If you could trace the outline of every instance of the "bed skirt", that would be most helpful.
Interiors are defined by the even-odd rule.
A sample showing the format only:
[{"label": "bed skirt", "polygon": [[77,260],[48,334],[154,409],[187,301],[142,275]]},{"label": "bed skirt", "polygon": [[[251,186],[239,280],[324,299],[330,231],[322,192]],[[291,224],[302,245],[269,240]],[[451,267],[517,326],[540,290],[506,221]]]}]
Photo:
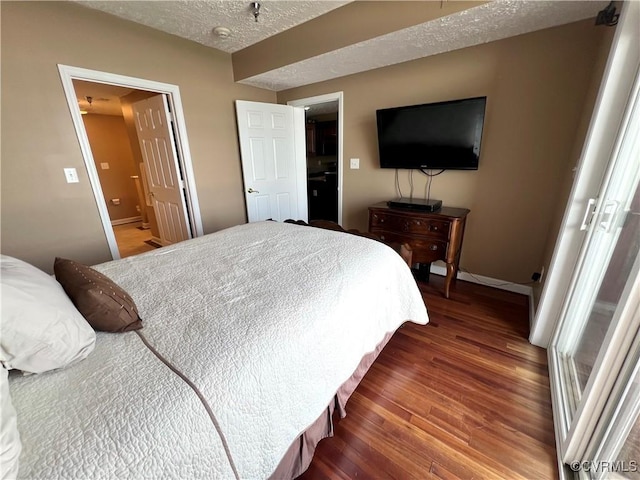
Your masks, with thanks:
[{"label": "bed skirt", "polygon": [[312,460],[316,447],[322,439],[333,436],[333,414],[337,410],[341,418],[346,417],[346,403],[378,356],[395,332],[389,332],[377,346],[375,350],[365,355],[351,377],[339,388],[330,404],[311,426],[306,429],[291,445],[276,469],[270,477],[271,480],[294,479],[306,471]]}]

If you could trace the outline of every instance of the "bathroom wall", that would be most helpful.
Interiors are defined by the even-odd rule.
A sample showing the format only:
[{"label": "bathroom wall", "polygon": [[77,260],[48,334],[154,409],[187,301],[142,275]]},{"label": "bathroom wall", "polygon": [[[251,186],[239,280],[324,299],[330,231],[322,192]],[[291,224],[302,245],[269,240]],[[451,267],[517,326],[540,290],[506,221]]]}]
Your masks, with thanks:
[{"label": "bathroom wall", "polygon": [[103,193],[106,201],[111,222],[140,216],[139,201],[134,181],[131,177],[138,174],[135,167],[133,154],[130,145],[129,140],[123,116],[88,114],[82,117],[86,129]]}]

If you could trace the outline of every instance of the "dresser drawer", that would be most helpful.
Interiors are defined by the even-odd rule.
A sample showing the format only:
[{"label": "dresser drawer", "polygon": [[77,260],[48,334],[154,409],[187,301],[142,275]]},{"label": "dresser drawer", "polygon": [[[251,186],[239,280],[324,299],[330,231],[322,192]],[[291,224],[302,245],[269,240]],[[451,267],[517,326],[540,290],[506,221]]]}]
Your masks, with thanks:
[{"label": "dresser drawer", "polygon": [[430,219],[385,213],[380,213],[376,212],[371,215],[370,220],[370,228],[376,228],[417,235],[425,235],[447,241],[449,238],[450,222],[445,220]]},{"label": "dresser drawer", "polygon": [[447,253],[447,242],[426,238],[417,238],[413,236],[394,232],[390,232],[382,229],[372,228],[371,232],[378,236],[384,243],[391,244],[402,244],[406,243],[410,245],[413,251],[413,261],[417,263],[429,263],[438,260],[445,260]]}]

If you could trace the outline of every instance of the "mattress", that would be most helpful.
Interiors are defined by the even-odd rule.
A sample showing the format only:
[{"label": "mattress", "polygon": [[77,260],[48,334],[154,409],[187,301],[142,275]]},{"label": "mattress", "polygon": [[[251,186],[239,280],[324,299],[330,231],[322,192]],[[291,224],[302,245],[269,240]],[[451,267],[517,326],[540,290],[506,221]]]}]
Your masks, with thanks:
[{"label": "mattress", "polygon": [[[322,414],[340,386],[354,373],[362,358],[405,321],[428,322],[425,305],[408,268],[394,251],[378,242],[341,233],[273,222],[261,222],[243,225],[144,254],[94,267],[121,285],[134,298],[144,323],[143,334],[155,349],[186,376],[201,393],[217,419],[240,478],[267,478],[273,473],[293,441]],[[67,369],[38,376],[11,379],[11,391],[23,440],[20,477],[183,477],[234,478],[219,436],[195,392],[148,351],[134,332],[123,334],[99,334],[95,350],[86,360]]]}]

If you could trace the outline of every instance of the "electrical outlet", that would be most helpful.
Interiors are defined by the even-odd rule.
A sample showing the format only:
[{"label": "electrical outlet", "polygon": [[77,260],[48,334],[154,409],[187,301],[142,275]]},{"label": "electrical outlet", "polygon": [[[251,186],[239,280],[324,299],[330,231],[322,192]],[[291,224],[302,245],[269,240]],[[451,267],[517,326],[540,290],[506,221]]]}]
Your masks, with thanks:
[{"label": "electrical outlet", "polygon": [[64,168],[64,172],[67,183],[79,183],[79,180],[77,172],[75,168]]},{"label": "electrical outlet", "polygon": [[545,268],[543,265],[540,270],[540,272],[534,272],[532,275],[531,280],[538,283],[541,283],[543,276],[545,272]]}]

